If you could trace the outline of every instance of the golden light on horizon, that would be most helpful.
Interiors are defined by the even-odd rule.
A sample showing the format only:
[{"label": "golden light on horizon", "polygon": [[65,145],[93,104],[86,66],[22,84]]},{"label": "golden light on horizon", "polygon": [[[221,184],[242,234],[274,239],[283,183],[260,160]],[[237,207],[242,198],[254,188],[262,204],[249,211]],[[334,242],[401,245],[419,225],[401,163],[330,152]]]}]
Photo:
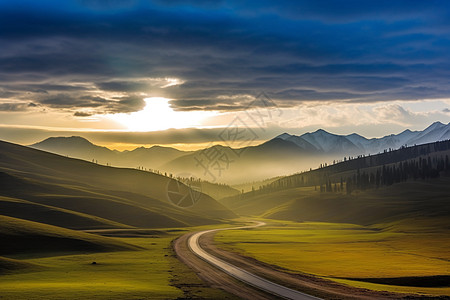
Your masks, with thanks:
[{"label": "golden light on horizon", "polygon": [[106,116],[108,118],[124,126],[131,131],[155,131],[164,130],[172,128],[177,129],[202,127],[203,122],[209,118],[218,115],[218,113],[213,111],[174,111],[169,102],[171,99],[160,97],[152,97],[148,98],[145,98],[146,105],[143,110],[137,112],[112,114]]}]

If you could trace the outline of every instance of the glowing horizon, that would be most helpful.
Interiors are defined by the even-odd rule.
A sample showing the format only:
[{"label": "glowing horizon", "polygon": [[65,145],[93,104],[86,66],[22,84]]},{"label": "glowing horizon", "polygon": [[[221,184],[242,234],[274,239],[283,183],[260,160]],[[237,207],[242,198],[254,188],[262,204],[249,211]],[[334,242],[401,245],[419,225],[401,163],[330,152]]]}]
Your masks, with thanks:
[{"label": "glowing horizon", "polygon": [[137,132],[158,131],[170,129],[197,128],[203,127],[203,122],[207,119],[218,115],[218,113],[214,111],[175,111],[170,105],[170,99],[162,97],[149,97],[144,99],[146,106],[141,110],[136,112],[109,114],[104,117],[114,121],[124,126],[127,130]]}]

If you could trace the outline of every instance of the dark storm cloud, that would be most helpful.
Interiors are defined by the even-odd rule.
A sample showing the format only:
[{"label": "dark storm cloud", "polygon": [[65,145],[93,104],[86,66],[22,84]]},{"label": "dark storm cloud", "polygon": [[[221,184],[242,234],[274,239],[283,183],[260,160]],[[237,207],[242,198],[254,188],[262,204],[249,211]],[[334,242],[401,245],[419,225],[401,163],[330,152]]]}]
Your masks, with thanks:
[{"label": "dark storm cloud", "polygon": [[20,103],[0,103],[0,111],[6,111],[15,112],[24,111],[31,106],[35,105],[34,104]]},{"label": "dark storm cloud", "polygon": [[[72,109],[72,113],[79,112],[78,108],[88,108],[100,113],[140,110],[144,104],[139,93],[169,97],[174,108],[182,110],[212,109],[217,110],[237,110],[245,108],[245,101],[237,99],[241,96],[257,94],[263,90],[281,105],[293,105],[303,101],[342,101],[361,102],[449,97],[448,80],[450,76],[450,4],[445,1],[165,1],[86,0],[58,2],[46,0],[37,1],[5,1],[0,4],[0,62],[1,98],[6,99],[24,99],[55,108]],[[169,87],[150,81],[156,78],[179,78],[184,84]],[[120,93],[121,99],[114,98],[107,93]],[[92,91],[104,96],[92,99]]]},{"label": "dark storm cloud", "polygon": [[327,21],[332,21],[341,20],[346,22],[351,21],[377,17],[383,14],[385,18],[397,19],[399,16],[406,17],[416,16],[418,10],[423,12],[433,10],[433,5],[439,5],[446,1],[420,1],[416,0],[404,1],[406,0],[399,1],[381,0],[372,2],[355,0],[337,1],[339,0],[328,1],[288,0],[275,1],[265,0],[256,1],[252,0],[218,1],[214,1],[206,0],[202,1],[196,0],[158,0],[154,2],[164,6],[173,7],[181,5],[188,5],[194,7],[209,9],[230,9],[231,6],[234,11],[244,14],[276,14],[285,17],[308,19]]},{"label": "dark storm cloud", "polygon": [[90,97],[86,96],[78,97],[76,95],[66,94],[57,94],[49,96],[44,96],[36,100],[41,104],[55,108],[70,108],[74,107],[89,108],[94,108],[104,106],[109,101],[100,97]]},{"label": "dark storm cloud", "polygon": [[100,89],[105,91],[126,92],[136,92],[140,91],[144,92],[149,90],[149,84],[140,82],[126,81],[112,81],[108,82],[102,82],[96,83],[96,86]]},{"label": "dark storm cloud", "polygon": [[[53,108],[57,108],[67,110],[75,110],[79,108],[92,109],[91,115],[95,113],[103,114],[108,113],[117,113],[122,112],[126,113],[140,110],[144,108],[145,104],[143,97],[134,95],[120,97],[106,98],[95,96],[78,96],[70,94],[54,94],[56,95],[38,97],[36,100],[39,104]],[[81,116],[78,111],[74,113],[77,116]]]},{"label": "dark storm cloud", "polygon": [[74,113],[74,116],[79,117],[88,117],[94,115],[91,113],[78,111]]},{"label": "dark storm cloud", "polygon": [[53,92],[83,92],[87,90],[85,87],[74,86],[70,85],[46,84],[15,84],[13,85],[3,85],[3,89],[11,92],[11,96],[16,95],[17,92],[23,92],[42,93],[47,94]]},{"label": "dark storm cloud", "polygon": [[301,90],[291,89],[275,93],[274,96],[276,99],[289,100],[295,101],[297,99],[304,99],[309,101],[326,100],[330,100],[355,99],[359,99],[363,97],[363,95],[354,94],[342,92],[321,92],[314,90]]},{"label": "dark storm cloud", "polygon": [[125,96],[127,97],[115,98],[115,101],[110,101],[108,106],[107,107],[109,113],[130,112],[142,110],[145,106],[145,102],[141,96]]},{"label": "dark storm cloud", "polygon": [[209,100],[205,99],[197,100],[193,99],[187,100],[173,100],[170,102],[172,107],[179,111],[190,111],[203,110],[226,111],[235,111],[244,110],[249,107],[250,100],[246,103],[242,103],[242,102],[235,99],[229,99]]}]

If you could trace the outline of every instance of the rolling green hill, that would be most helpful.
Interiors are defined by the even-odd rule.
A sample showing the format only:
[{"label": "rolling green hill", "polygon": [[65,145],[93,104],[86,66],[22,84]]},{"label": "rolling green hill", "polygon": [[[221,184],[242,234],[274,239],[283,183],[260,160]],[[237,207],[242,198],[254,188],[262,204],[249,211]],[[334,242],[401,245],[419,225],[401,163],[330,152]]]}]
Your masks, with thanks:
[{"label": "rolling green hill", "polygon": [[207,195],[208,195],[216,199],[220,199],[222,198],[235,196],[240,194],[240,191],[235,188],[223,183],[215,183],[207,181],[202,180],[198,178],[183,178],[181,177],[176,179],[180,181],[191,187],[196,189]]},{"label": "rolling green hill", "polygon": [[311,188],[298,188],[279,191],[255,196],[244,199],[230,198],[222,200],[224,204],[237,213],[244,216],[255,216],[278,220],[286,220],[300,222],[310,221],[319,222],[349,223],[363,225],[386,224],[398,227],[406,225],[410,226],[415,224],[419,228],[433,228],[446,231],[450,230],[450,202],[448,198],[450,191],[450,178],[443,178],[428,182],[415,182],[401,183],[377,189],[355,192],[350,195],[342,193],[322,193]]},{"label": "rolling green hill", "polygon": [[5,256],[15,256],[23,254],[46,254],[73,252],[98,252],[128,250],[137,250],[140,248],[115,239],[86,233],[49,225],[4,216],[0,216],[0,239],[3,241],[0,245],[0,255]]},{"label": "rolling green hill", "polygon": [[101,228],[126,228],[131,226],[96,217],[91,215],[56,207],[24,200],[0,196],[0,211],[2,215],[39,222],[44,222],[48,224],[63,227],[74,229]]},{"label": "rolling green hill", "polygon": [[40,266],[31,263],[18,260],[9,258],[3,257],[0,256],[0,275],[16,271],[35,270],[40,269]]},{"label": "rolling green hill", "polygon": [[450,193],[450,178],[444,178],[428,182],[413,182],[401,183],[377,189],[355,192],[351,195],[340,193],[322,193],[311,188],[299,188],[280,191],[247,199],[241,202],[226,203],[238,213],[249,215],[258,215],[266,218],[296,221],[315,221],[358,224],[363,225],[369,225],[381,223],[389,223],[416,222],[426,219],[428,224],[431,222],[442,229],[450,229],[450,203],[447,198]]},{"label": "rolling green hill", "polygon": [[450,165],[448,161],[450,141],[443,141],[429,144],[408,147],[372,156],[360,157],[315,170],[282,177],[256,190],[233,197],[221,199],[222,203],[239,214],[294,221],[316,221],[346,223],[365,225],[380,223],[405,222],[405,220],[429,220],[425,223],[433,223],[446,229],[450,228],[450,203],[448,196],[450,192]]},{"label": "rolling green hill", "polygon": [[0,206],[5,215],[69,228],[84,229],[140,227],[167,227],[196,225],[216,223],[224,219],[234,217],[234,214],[209,196],[192,190],[184,184],[176,184],[177,192],[195,204],[185,208],[174,205],[170,202],[170,184],[175,183],[174,179],[148,172],[131,169],[123,169],[103,166],[81,160],[69,158],[5,142],[0,142],[0,197]]}]

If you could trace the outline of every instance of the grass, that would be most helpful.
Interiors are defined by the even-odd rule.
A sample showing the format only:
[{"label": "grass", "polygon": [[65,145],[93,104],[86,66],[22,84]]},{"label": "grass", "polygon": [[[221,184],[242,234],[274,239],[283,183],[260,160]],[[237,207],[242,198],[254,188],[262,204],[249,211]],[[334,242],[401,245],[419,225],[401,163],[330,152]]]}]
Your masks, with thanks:
[{"label": "grass", "polygon": [[[182,295],[178,289],[170,285],[170,260],[164,256],[165,250],[170,241],[166,238],[155,238],[153,239],[134,239],[134,244],[149,249],[144,251],[99,253],[61,256],[45,258],[29,259],[24,261],[45,267],[45,271],[22,273],[3,276],[0,282],[0,297],[8,299],[46,299],[51,298],[78,299],[82,298],[93,299],[113,299],[172,298],[176,298]],[[94,261],[98,264],[92,265]]]},{"label": "grass", "polygon": [[0,239],[2,242],[0,245],[0,255],[6,256],[17,255],[33,255],[46,253],[47,256],[57,252],[96,252],[111,251],[138,250],[139,248],[115,239],[95,235],[54,226],[0,215]]},{"label": "grass", "polygon": [[[171,240],[189,230],[181,228],[177,230],[173,229],[159,230],[160,235],[155,230],[149,237],[135,238],[115,238],[120,241],[144,249],[139,251],[124,251],[116,252],[68,255],[27,259],[21,259],[20,262],[40,267],[38,271],[28,272],[11,272],[0,277],[0,299],[135,299],[175,299],[179,298],[202,299],[234,299],[233,297],[219,290],[207,287],[193,272],[175,257],[171,248]],[[95,260],[96,264],[92,264]]]},{"label": "grass", "polygon": [[363,191],[356,191],[349,195],[342,193],[330,193],[315,191],[313,187],[305,187],[282,190],[269,193],[255,193],[254,197],[230,198],[221,200],[226,206],[241,215],[264,217],[269,219],[295,221],[312,221],[342,223],[348,223],[366,225],[399,221],[399,220],[426,216],[429,220],[437,218],[444,222],[440,225],[450,229],[450,203],[447,198],[450,193],[450,177],[442,177],[442,178],[425,181],[409,181],[382,188]]},{"label": "grass", "polygon": [[[237,216],[208,195],[200,193],[195,194],[198,201],[191,207],[184,209],[172,204],[169,200],[170,178],[152,173],[138,170],[108,167],[80,160],[65,157],[13,144],[0,141],[0,195],[13,201],[1,201],[0,208],[7,215],[69,228],[86,229],[121,227],[138,227],[149,228],[195,226],[207,224],[221,223],[222,218],[235,218]],[[188,186],[179,185],[179,193],[190,198],[193,194]],[[35,209],[37,213],[29,213]]]},{"label": "grass", "polygon": [[29,263],[14,259],[4,257],[0,257],[0,275],[9,273],[17,271],[30,271],[39,269],[39,266]]},{"label": "grass", "polygon": [[[64,157],[0,141],[0,299],[174,299],[179,298],[200,299],[235,299],[219,290],[209,288],[189,269],[175,258],[170,244],[173,239],[187,231],[185,227],[212,224],[216,226],[228,226],[222,218],[235,217],[233,213],[207,195],[201,194],[198,202],[191,207],[183,209],[171,204],[167,199],[169,178],[143,171],[106,167],[83,161]],[[107,237],[72,229],[113,229],[117,231],[115,236]],[[188,186],[180,186],[181,194],[191,194]],[[146,235],[134,227],[146,228]]]},{"label": "grass", "polygon": [[113,228],[126,228],[131,226],[122,224],[98,217],[52,206],[32,202],[25,200],[0,196],[0,210],[3,215],[37,222],[46,223],[46,224],[74,229]]},{"label": "grass", "polygon": [[[424,227],[420,227],[423,231],[417,231],[417,226],[409,226],[414,223],[388,224],[380,224],[372,226],[345,224],[312,222],[302,223],[275,221],[269,221],[271,225],[251,230],[236,230],[219,232],[215,238],[221,247],[294,272],[303,272],[325,277],[348,284],[373,289],[400,292],[426,293],[436,295],[450,295],[450,285],[447,281],[446,287],[420,287],[408,286],[408,277],[426,277],[438,275],[450,275],[450,236],[447,231]],[[403,278],[405,286],[369,283],[364,279],[383,278],[385,282],[389,283],[389,278]]]}]

